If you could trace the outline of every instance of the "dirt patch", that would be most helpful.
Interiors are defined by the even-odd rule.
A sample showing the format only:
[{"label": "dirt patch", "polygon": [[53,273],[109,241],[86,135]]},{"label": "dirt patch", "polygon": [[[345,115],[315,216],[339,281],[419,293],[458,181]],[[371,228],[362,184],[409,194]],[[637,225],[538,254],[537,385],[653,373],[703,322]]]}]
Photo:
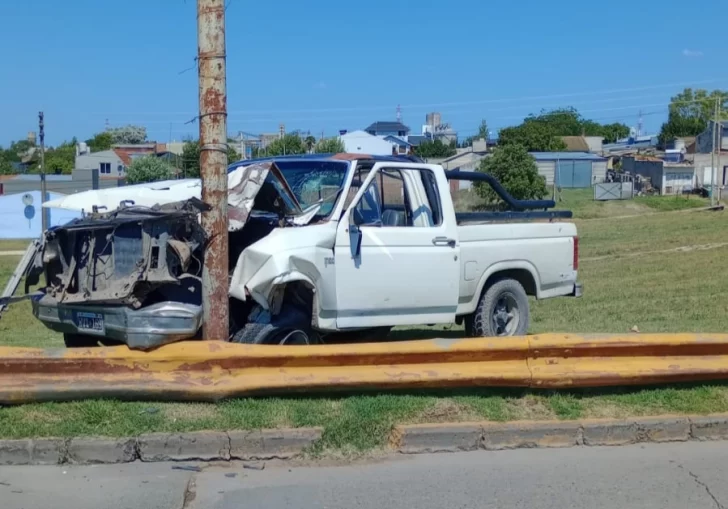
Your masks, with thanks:
[{"label": "dirt patch", "polygon": [[427,408],[417,417],[416,422],[426,423],[455,422],[470,420],[475,420],[476,417],[471,408],[464,404],[459,403],[449,399],[441,399],[431,406]]},{"label": "dirt patch", "polygon": [[555,419],[556,417],[554,413],[545,400],[541,397],[533,395],[527,395],[518,399],[510,399],[506,401],[508,412],[508,420],[534,420]]},{"label": "dirt patch", "polygon": [[175,404],[164,407],[164,416],[168,419],[174,421],[182,420],[183,421],[188,421],[214,419],[219,417],[219,413],[217,407],[214,405],[202,404]]},{"label": "dirt patch", "polygon": [[621,405],[606,401],[600,401],[594,405],[590,404],[587,404],[584,409],[584,418],[592,418],[596,419],[603,418],[610,418],[619,419],[624,418],[630,415],[635,415],[634,409],[630,410]]}]

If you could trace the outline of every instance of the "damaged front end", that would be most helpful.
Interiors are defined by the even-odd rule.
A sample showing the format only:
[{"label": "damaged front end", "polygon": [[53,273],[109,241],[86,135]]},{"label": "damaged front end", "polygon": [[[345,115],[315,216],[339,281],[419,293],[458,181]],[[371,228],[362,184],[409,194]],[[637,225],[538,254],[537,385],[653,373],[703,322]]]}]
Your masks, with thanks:
[{"label": "damaged front end", "polygon": [[[26,292],[44,276],[46,284],[41,295],[33,298],[33,314],[48,327],[69,337],[80,336],[94,338],[103,343],[123,343],[132,348],[146,349],[199,335],[202,322],[201,278],[206,237],[198,219],[205,205],[196,197],[149,207],[133,205],[135,196],[144,192],[144,186],[129,189],[128,197],[112,212],[98,213],[99,204],[93,203],[93,213],[61,227],[53,228],[46,233],[26,276]],[[292,214],[301,215],[302,211],[286,182],[273,163],[241,167],[229,175],[230,255],[235,260],[246,247],[287,223],[286,218]],[[105,209],[111,205],[96,197]]]},{"label": "damaged front end", "polygon": [[196,199],[180,204],[171,204],[152,209],[140,207],[126,207],[111,213],[91,216],[48,231],[26,280],[26,286],[36,284],[41,273],[45,274],[46,285],[43,296],[33,300],[34,315],[51,329],[68,334],[84,334],[127,344],[132,347],[145,348],[194,336],[199,329],[201,320],[201,272],[205,235],[197,220],[202,204]]}]

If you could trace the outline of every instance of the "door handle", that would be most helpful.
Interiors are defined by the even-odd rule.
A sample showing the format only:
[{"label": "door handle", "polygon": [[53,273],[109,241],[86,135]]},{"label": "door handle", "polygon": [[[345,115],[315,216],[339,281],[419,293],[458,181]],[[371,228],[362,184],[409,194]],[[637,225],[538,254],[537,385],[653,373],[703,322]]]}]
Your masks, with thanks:
[{"label": "door handle", "polygon": [[455,239],[451,239],[443,236],[439,236],[432,239],[433,246],[434,245],[440,245],[444,246],[455,247],[456,243]]}]

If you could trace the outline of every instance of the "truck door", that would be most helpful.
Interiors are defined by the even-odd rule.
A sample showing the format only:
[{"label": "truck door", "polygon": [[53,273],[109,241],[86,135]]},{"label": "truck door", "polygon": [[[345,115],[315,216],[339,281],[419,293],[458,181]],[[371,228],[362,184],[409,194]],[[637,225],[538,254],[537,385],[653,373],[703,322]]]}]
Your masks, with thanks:
[{"label": "truck door", "polygon": [[339,222],[335,250],[337,311],[337,327],[342,329],[364,327],[448,323],[454,321],[459,295],[460,249],[455,218],[447,180],[439,166],[420,164],[377,163],[364,181]]}]

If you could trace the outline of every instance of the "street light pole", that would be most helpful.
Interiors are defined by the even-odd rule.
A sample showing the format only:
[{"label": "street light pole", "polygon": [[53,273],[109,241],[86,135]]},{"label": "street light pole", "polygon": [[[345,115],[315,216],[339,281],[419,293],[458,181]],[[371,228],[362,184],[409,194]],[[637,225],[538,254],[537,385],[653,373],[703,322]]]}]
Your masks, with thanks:
[{"label": "street light pole", "polygon": [[197,0],[198,41],[199,116],[200,152],[200,170],[202,185],[202,200],[210,209],[202,213],[202,226],[208,237],[202,274],[203,333],[206,340],[229,340],[229,329],[228,274],[229,270],[228,233],[227,142],[226,56],[225,35],[225,9],[224,0]]}]

